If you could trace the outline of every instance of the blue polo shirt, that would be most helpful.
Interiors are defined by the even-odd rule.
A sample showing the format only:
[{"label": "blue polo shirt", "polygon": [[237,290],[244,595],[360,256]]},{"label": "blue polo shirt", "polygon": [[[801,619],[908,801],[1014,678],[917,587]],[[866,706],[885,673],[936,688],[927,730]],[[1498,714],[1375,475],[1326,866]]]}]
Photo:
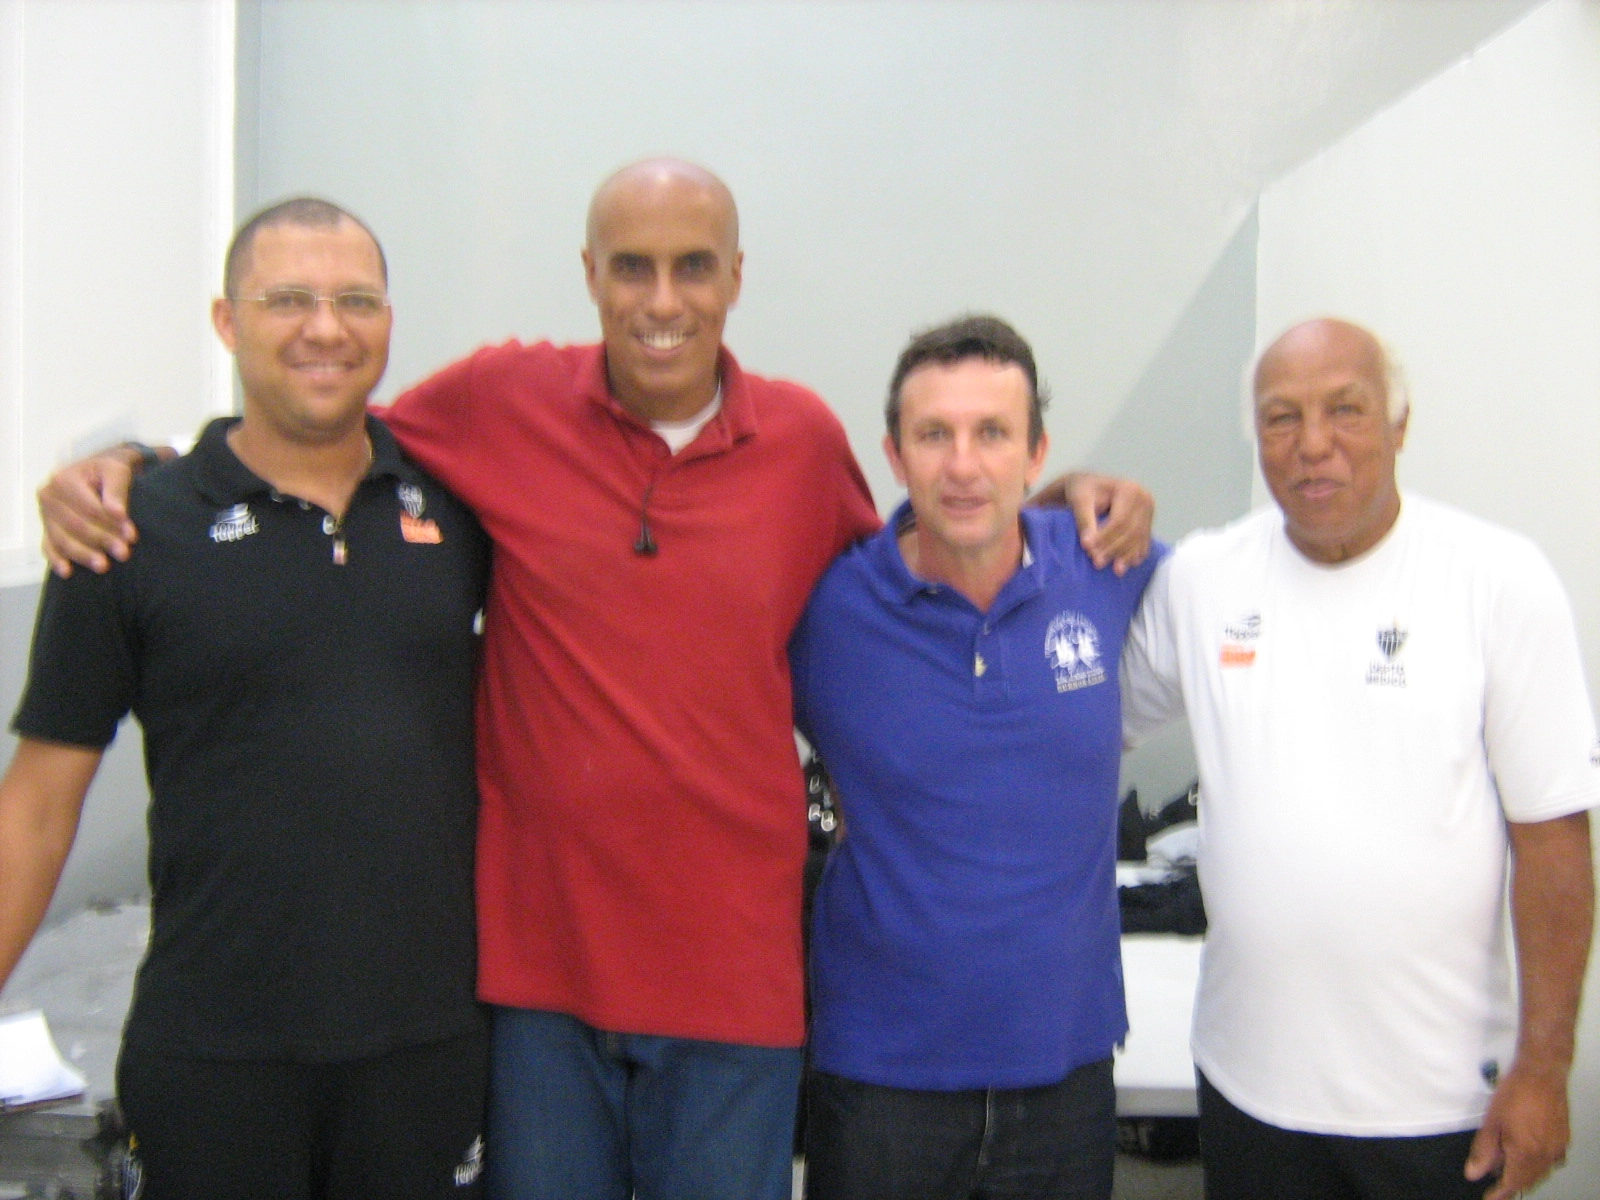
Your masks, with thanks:
[{"label": "blue polo shirt", "polygon": [[1127,627],[1159,555],[1122,577],[1094,567],[1079,543],[1070,513],[1030,509],[1021,514],[1029,555],[985,614],[954,589],[912,576],[896,543],[910,508],[904,503],[881,533],[840,556],[820,582],[790,645],[798,725],[826,762],[840,798],[846,835],[830,860],[816,896],[812,937],[813,1057],[823,1071],[874,1084],[924,1089],[1036,1086],[1059,1081],[1079,1066],[1106,1058],[1126,1032],[1114,873],[1121,732],[1117,665]]}]

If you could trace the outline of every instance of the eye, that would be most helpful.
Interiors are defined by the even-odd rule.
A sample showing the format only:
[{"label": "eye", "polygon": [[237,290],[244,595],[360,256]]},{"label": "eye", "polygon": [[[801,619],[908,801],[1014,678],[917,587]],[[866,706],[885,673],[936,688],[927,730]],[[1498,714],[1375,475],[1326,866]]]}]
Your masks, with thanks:
[{"label": "eye", "polygon": [[935,426],[926,426],[917,430],[915,436],[917,441],[926,444],[934,444],[948,439],[949,431],[943,427]]},{"label": "eye", "polygon": [[342,315],[363,318],[371,318],[380,315],[388,305],[385,297],[376,293],[359,290],[352,290],[339,293],[334,297],[334,306]]},{"label": "eye", "polygon": [[682,277],[690,279],[704,278],[714,273],[716,264],[715,256],[708,252],[695,252],[681,258],[677,264],[677,273]]},{"label": "eye", "polygon": [[269,313],[283,315],[302,315],[311,312],[316,306],[317,298],[315,293],[305,289],[291,288],[278,288],[264,293],[259,299],[263,309]]},{"label": "eye", "polygon": [[617,278],[630,281],[648,278],[651,272],[651,264],[649,259],[639,255],[621,254],[613,257],[611,264],[611,272]]}]

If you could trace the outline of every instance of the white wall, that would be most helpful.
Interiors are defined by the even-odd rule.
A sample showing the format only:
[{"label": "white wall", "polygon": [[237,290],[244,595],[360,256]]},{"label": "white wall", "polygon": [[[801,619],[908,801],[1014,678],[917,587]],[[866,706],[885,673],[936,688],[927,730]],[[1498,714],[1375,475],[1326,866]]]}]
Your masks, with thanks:
[{"label": "white wall", "polygon": [[163,440],[192,433],[203,416],[231,404],[228,362],[217,350],[207,321],[208,301],[219,287],[221,254],[232,227],[233,4],[227,0],[0,0],[0,586],[37,580],[41,570],[32,490],[52,466],[86,444],[134,436]]},{"label": "white wall", "polygon": [[1008,316],[1033,342],[1058,399],[1050,423],[1056,465],[1080,460],[1134,387],[1266,182],[1510,21],[1530,0],[1155,0],[1134,4],[1097,0],[649,0],[423,3],[406,0],[256,0],[240,11],[254,15],[255,120],[246,124],[257,156],[240,170],[262,202],[302,189],[324,192],[367,217],[390,250],[397,321],[388,392],[483,342],[512,335],[592,340],[597,329],[577,261],[587,198],[604,173],[637,156],[670,151],[703,160],[725,175],[741,203],[746,260],[744,298],[729,324],[729,343],[750,368],[811,383],[838,409],[882,505],[898,496],[880,450],[882,393],[895,356],[912,329],[976,307]]},{"label": "white wall", "polygon": [[[220,287],[221,257],[232,226],[233,4],[226,0],[0,0],[0,716],[10,720],[22,682],[42,563],[33,490],[55,464],[98,444],[135,436],[155,442],[190,436],[206,415],[231,406],[231,365],[209,329],[209,300]],[[113,746],[89,795],[79,836],[48,919],[68,914],[91,898],[136,896],[143,888],[145,789],[138,731],[129,724]],[[10,737],[2,736],[0,759],[9,760]]]},{"label": "white wall", "polygon": [[[1382,333],[1408,367],[1415,402],[1401,467],[1403,484],[1528,533],[1546,550],[1566,584],[1577,615],[1592,695],[1600,692],[1600,3],[1556,0],[1264,192],[1258,258],[1258,338],[1263,343],[1295,320],[1325,312],[1350,317]],[[1569,1165],[1539,1196],[1593,1199],[1600,1185],[1600,968],[1591,968],[1574,1091],[1575,1144]]]}]

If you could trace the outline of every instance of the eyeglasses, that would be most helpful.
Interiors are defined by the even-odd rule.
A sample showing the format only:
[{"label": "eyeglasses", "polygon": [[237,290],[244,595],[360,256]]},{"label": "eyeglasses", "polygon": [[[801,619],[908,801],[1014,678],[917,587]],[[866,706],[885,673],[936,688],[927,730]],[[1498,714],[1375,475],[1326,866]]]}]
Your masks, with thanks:
[{"label": "eyeglasses", "polygon": [[389,300],[382,294],[360,290],[348,290],[335,293],[324,293],[302,288],[279,288],[269,290],[259,295],[235,297],[235,301],[247,301],[258,304],[268,316],[296,320],[309,320],[323,299],[329,302],[336,316],[346,320],[367,321],[379,319],[390,306]]}]

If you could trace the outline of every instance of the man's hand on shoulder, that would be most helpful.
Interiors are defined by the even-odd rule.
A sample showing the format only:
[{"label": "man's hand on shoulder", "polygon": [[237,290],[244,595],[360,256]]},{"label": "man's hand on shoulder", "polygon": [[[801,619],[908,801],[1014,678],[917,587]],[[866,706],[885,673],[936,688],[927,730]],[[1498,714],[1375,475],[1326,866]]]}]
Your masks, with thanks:
[{"label": "man's hand on shoulder", "polygon": [[61,468],[38,490],[37,497],[44,528],[43,551],[52,571],[63,578],[70,576],[74,563],[101,574],[109,569],[111,560],[126,561],[138,534],[126,511],[134,473],[146,463],[147,454],[135,446],[118,446]]},{"label": "man's hand on shoulder", "polygon": [[1080,542],[1097,567],[1111,566],[1118,576],[1142,564],[1150,551],[1155,500],[1149,490],[1136,481],[1084,472],[1073,472],[1051,481],[1038,490],[1030,504],[1070,508],[1076,518]]},{"label": "man's hand on shoulder", "polygon": [[1474,1141],[1465,1168],[1466,1178],[1476,1181],[1498,1172],[1497,1184],[1485,1194],[1485,1200],[1508,1200],[1535,1186],[1564,1161],[1570,1137],[1566,1073],[1519,1070],[1515,1063],[1499,1083]]}]

